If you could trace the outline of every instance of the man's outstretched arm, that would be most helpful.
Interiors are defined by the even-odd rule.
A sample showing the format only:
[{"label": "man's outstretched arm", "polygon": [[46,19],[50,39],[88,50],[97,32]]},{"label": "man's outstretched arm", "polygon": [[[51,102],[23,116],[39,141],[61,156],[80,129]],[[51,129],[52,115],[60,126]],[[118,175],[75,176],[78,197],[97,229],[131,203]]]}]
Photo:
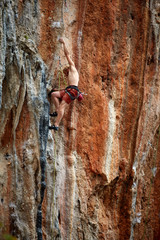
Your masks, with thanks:
[{"label": "man's outstretched arm", "polygon": [[65,55],[70,66],[75,66],[75,65],[71,58],[68,50],[67,49],[64,41],[63,38],[60,38],[59,40],[61,44],[62,42],[64,49],[64,51]]}]

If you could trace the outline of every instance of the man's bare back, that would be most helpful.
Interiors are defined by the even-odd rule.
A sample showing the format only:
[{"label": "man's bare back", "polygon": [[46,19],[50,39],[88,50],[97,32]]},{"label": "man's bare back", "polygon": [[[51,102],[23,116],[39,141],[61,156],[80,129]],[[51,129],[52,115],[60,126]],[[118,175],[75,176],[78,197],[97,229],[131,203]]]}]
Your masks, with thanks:
[{"label": "man's bare back", "polygon": [[79,79],[79,75],[77,69],[76,70],[75,66],[70,66],[69,69],[68,81],[69,85],[73,85],[78,86]]}]

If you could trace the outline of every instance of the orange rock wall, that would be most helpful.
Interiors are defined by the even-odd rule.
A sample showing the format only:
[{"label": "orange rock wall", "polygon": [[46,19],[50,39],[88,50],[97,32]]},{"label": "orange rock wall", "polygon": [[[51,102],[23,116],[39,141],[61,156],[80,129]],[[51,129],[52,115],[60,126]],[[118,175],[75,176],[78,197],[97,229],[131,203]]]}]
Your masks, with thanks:
[{"label": "orange rock wall", "polygon": [[[158,1],[122,0],[109,1],[73,0],[8,1],[4,0],[1,3],[0,18],[0,50],[0,96],[1,100],[0,135],[1,142],[0,161],[0,237],[5,233],[9,233],[20,239],[59,239],[68,240],[72,239],[99,240],[147,239],[160,240],[160,226],[159,221],[160,207],[160,106],[159,50],[160,42],[159,36],[160,30],[160,6]],[[76,101],[68,106],[58,133],[48,132],[48,124],[55,121],[48,116],[49,108],[47,93],[54,87],[64,87],[64,81],[57,72],[67,65],[62,46],[58,41],[60,37],[64,38],[68,49],[75,63],[80,75],[79,89],[87,94],[82,102]],[[55,110],[51,103],[50,111]]]}]

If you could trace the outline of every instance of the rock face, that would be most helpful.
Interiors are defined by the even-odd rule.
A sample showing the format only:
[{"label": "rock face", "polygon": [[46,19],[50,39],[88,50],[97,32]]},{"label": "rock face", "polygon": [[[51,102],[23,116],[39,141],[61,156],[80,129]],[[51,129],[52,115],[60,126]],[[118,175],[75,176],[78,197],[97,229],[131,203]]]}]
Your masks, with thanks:
[{"label": "rock face", "polygon": [[[48,0],[0,0],[0,141],[0,238],[7,232],[20,240],[50,239],[75,240],[121,240],[160,239],[160,89],[159,65],[160,57],[160,5],[158,0],[104,1],[82,0],[58,1]],[[69,105],[62,122],[58,133],[48,132],[48,125],[54,121],[49,118],[49,108],[53,111],[53,106],[49,104],[50,100],[47,93],[54,87],[65,88],[62,70],[67,64],[61,45],[57,40],[63,36],[80,75],[79,89],[87,94],[82,102],[75,101]]]}]

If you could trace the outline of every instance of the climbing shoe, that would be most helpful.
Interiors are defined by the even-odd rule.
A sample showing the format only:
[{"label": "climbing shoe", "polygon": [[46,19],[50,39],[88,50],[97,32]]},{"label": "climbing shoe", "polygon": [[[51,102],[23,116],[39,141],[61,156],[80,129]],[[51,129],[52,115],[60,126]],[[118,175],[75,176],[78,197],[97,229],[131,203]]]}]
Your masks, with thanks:
[{"label": "climbing shoe", "polygon": [[54,124],[53,126],[49,126],[49,130],[53,130],[58,131],[59,127],[56,127]]},{"label": "climbing shoe", "polygon": [[56,117],[58,115],[57,112],[54,112],[49,114],[51,117]]},{"label": "climbing shoe", "polygon": [[49,97],[51,97],[51,95],[54,91],[54,89],[52,89],[48,94]]}]

